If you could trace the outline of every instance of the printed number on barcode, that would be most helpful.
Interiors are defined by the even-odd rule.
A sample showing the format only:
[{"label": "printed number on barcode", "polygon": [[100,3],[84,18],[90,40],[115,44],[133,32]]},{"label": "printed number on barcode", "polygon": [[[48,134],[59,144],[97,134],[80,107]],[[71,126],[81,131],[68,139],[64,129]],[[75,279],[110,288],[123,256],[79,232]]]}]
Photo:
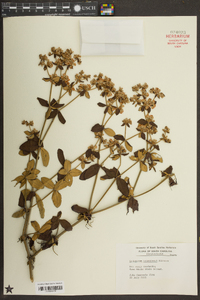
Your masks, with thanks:
[{"label": "printed number on barcode", "polygon": [[58,290],[62,290],[63,288],[63,286],[39,286],[38,289],[38,291],[49,291],[54,290],[52,291]]}]

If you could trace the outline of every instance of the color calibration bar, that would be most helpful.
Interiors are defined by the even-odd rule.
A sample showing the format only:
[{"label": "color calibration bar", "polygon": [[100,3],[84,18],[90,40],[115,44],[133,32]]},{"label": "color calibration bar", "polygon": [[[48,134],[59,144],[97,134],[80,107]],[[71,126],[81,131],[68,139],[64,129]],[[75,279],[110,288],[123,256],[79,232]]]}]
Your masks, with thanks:
[{"label": "color calibration bar", "polygon": [[107,15],[109,16],[114,15],[114,4],[103,4],[101,5],[100,14],[101,16],[105,16]]}]

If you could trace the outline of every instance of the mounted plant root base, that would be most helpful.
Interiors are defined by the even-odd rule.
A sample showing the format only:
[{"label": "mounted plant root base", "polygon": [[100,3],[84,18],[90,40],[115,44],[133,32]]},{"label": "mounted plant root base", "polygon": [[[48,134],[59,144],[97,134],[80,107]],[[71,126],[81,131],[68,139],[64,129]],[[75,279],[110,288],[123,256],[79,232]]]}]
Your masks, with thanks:
[{"label": "mounted plant root base", "polygon": [[[24,223],[20,240],[24,244],[27,256],[31,282],[33,279],[33,269],[36,256],[43,251],[58,245],[60,237],[66,232],[72,231],[73,227],[85,220],[86,225],[91,225],[93,215],[115,207],[125,202],[127,214],[131,209],[133,213],[139,210],[138,198],[152,191],[168,180],[170,187],[177,184],[176,178],[171,165],[161,172],[161,179],[157,184],[139,194],[135,192],[138,183],[143,172],[149,172],[150,177],[158,165],[164,161],[159,153],[161,142],[172,143],[168,136],[170,131],[168,127],[164,127],[159,138],[154,137],[157,133],[158,127],[151,112],[157,106],[157,101],[165,97],[159,88],[148,88],[147,84],[138,84],[132,87],[134,95],[130,98],[125,94],[122,88],[116,89],[112,80],[101,73],[91,78],[82,71],[75,75],[74,81],[69,81],[68,72],[81,62],[81,56],[73,54],[71,49],[64,50],[52,47],[48,55],[39,55],[40,60],[39,64],[47,73],[47,77],[42,79],[50,85],[50,90],[48,99],[37,98],[38,103],[45,109],[43,127],[39,130],[35,129],[33,121],[29,122],[25,120],[21,123],[29,128],[24,131],[27,140],[21,144],[19,154],[28,158],[25,169],[21,174],[14,179],[21,189],[18,204],[20,209],[11,216],[15,218],[23,217]],[[91,98],[92,90],[98,90],[103,101],[97,103],[102,113],[102,121],[98,120],[96,124],[91,124],[91,130],[94,134],[95,141],[90,147],[85,146],[86,151],[72,161],[66,158],[62,149],[58,149],[57,155],[60,166],[52,177],[41,177],[41,172],[38,168],[38,161],[40,157],[44,167],[48,167],[50,158],[49,153],[45,147],[45,140],[55,120],[64,125],[66,121],[62,111],[79,97]],[[73,224],[62,218],[62,210],[55,214],[41,226],[36,220],[31,220],[31,211],[37,206],[42,220],[45,215],[45,202],[47,198],[51,199],[55,207],[59,208],[62,204],[62,197],[61,190],[74,184],[78,185],[78,181],[94,180],[87,207],[83,207],[81,203],[74,203],[71,208],[75,215],[75,220]],[[108,125],[110,120],[121,115],[127,105],[139,110],[142,116],[137,122],[134,130],[132,130],[132,120],[125,117],[119,127],[114,129]],[[98,206],[112,188],[119,190],[119,198],[111,205],[98,210]],[[94,199],[94,193],[99,181],[111,182],[99,199]],[[135,168],[137,176],[134,182],[126,174],[129,170]],[[61,90],[58,99],[52,99],[52,90],[57,87]],[[137,144],[138,139],[143,141],[144,147],[138,149]],[[40,196],[40,189],[47,191],[45,196]],[[131,162],[128,167],[124,168],[124,160]],[[124,130],[123,134],[117,132],[122,125]],[[111,160],[113,164],[112,169],[106,164]]]}]

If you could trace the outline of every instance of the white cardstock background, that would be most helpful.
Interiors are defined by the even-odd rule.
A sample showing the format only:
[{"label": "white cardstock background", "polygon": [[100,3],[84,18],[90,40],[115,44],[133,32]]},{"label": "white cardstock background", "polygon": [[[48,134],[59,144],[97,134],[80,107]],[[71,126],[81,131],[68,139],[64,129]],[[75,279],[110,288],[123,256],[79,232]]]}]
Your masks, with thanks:
[{"label": "white cardstock background", "polygon": [[[34,276],[36,282],[53,281],[65,281],[65,295],[116,294],[116,244],[121,243],[164,243],[168,242],[181,243],[196,243],[197,238],[196,221],[196,17],[143,17],[139,18],[128,18],[143,20],[144,40],[144,56],[82,56],[82,64],[69,73],[70,77],[81,70],[90,75],[102,73],[111,78],[117,88],[122,87],[129,97],[133,95],[132,86],[146,81],[150,87],[159,87],[166,97],[158,101],[156,110],[152,112],[159,127],[159,131],[167,125],[171,130],[171,144],[162,144],[160,153],[164,162],[157,167],[157,172],[151,171],[152,177],[144,173],[137,187],[138,192],[142,192],[144,187],[150,187],[160,180],[160,171],[172,165],[179,184],[171,188],[166,182],[154,191],[139,198],[139,211],[127,214],[125,203],[95,216],[91,228],[87,229],[83,223],[76,226],[73,231],[65,234],[55,249],[57,256],[50,248],[36,257]],[[33,120],[36,128],[40,129],[42,125],[45,109],[38,104],[37,97],[47,99],[50,85],[41,79],[48,76],[39,65],[39,53],[47,54],[51,47],[71,48],[75,53],[80,54],[80,20],[86,18],[68,17],[17,17],[4,19],[4,172],[4,287],[9,285],[14,287],[13,294],[35,295],[35,284],[30,282],[26,256],[24,245],[18,241],[22,231],[23,219],[15,219],[10,216],[18,209],[19,188],[12,180],[23,172],[27,159],[18,155],[19,147],[25,140],[24,128],[21,124],[22,120]],[[72,160],[86,150],[88,146],[95,143],[91,127],[102,120],[102,110],[95,104],[101,101],[99,93],[95,91],[88,100],[83,96],[62,112],[66,119],[65,125],[56,122],[45,142],[45,148],[50,152],[50,166],[41,176],[52,176],[60,166],[56,154],[58,148],[62,148],[67,159]],[[72,204],[87,205],[93,180],[82,182],[75,178],[73,186],[62,191],[62,205],[58,210],[54,207],[50,198],[44,203],[46,210],[45,220],[39,221],[41,225],[61,209],[64,218],[73,223],[77,217],[71,210]],[[188,33],[187,44],[177,48],[168,44],[169,38],[165,37],[172,31],[179,31]],[[133,126],[137,127],[137,121],[141,116],[137,109],[129,105],[130,109],[121,118],[132,118]],[[108,201],[115,202],[120,194],[116,189],[108,195]],[[36,207],[30,219],[40,220]],[[96,195],[102,195],[101,185]],[[195,287],[191,293],[196,294]]]}]

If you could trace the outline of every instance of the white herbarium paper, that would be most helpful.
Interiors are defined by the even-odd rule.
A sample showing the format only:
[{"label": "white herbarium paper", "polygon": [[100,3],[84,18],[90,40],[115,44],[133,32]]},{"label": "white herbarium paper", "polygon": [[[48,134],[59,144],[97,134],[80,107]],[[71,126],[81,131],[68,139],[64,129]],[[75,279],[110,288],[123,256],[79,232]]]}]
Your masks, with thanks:
[{"label": "white herbarium paper", "polygon": [[116,292],[120,294],[176,294],[197,295],[197,283],[196,260],[196,247],[195,243],[144,243],[136,244],[118,244],[116,248]]}]

